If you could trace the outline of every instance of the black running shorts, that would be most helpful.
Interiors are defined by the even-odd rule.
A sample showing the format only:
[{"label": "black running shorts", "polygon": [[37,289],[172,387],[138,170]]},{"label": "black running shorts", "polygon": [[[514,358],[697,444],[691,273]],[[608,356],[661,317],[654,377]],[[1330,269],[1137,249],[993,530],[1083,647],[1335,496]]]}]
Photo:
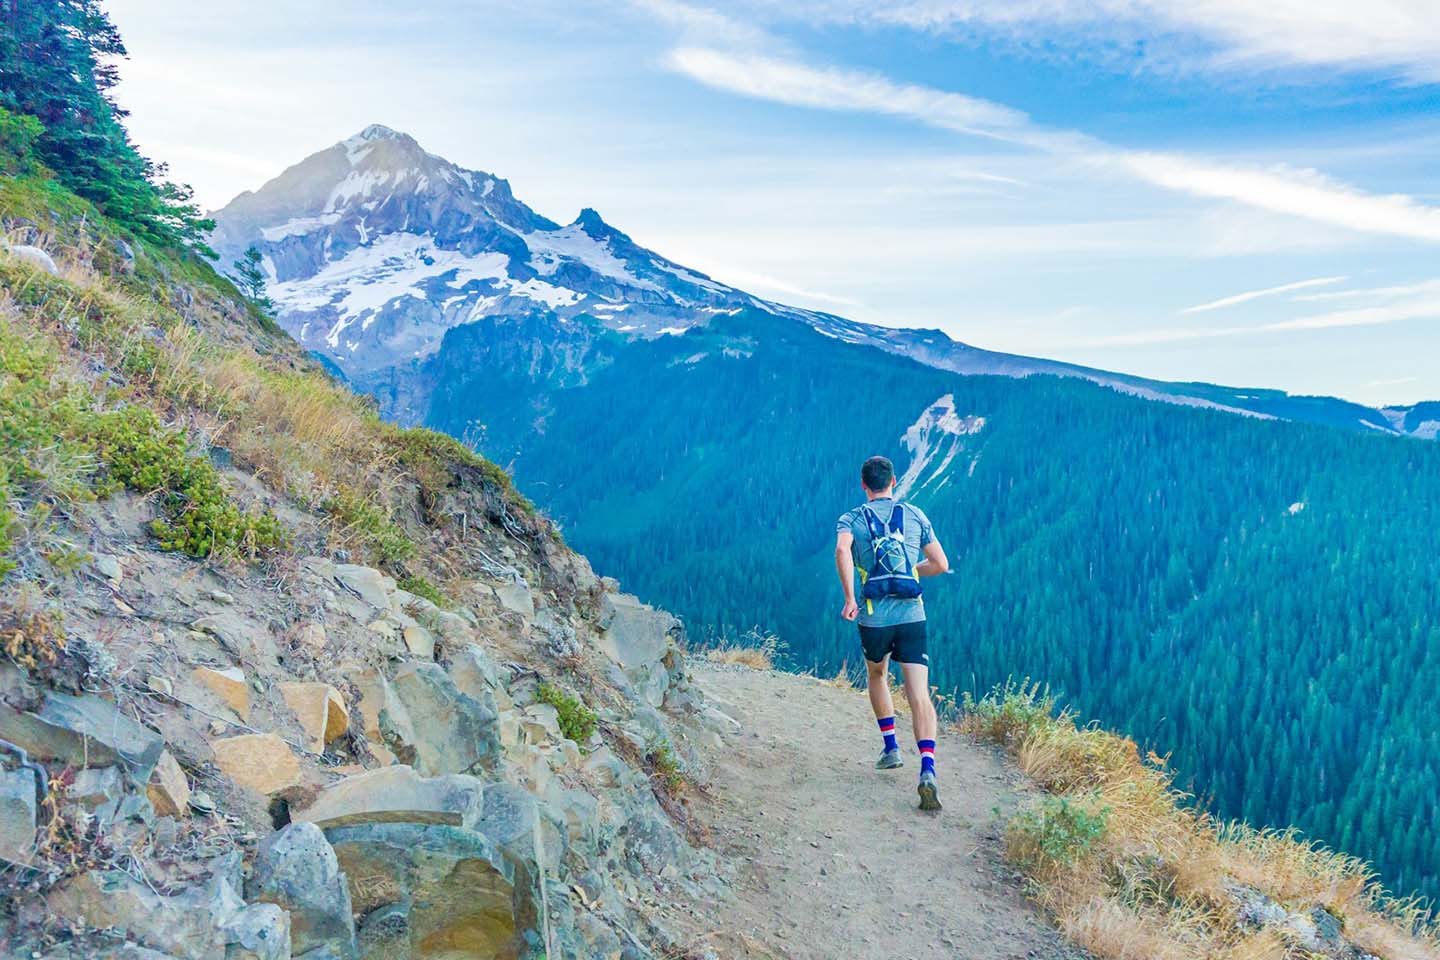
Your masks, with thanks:
[{"label": "black running shorts", "polygon": [[865,659],[875,664],[883,661],[887,655],[897,662],[928,666],[926,621],[922,620],[898,625],[878,627],[861,625],[859,629]]}]

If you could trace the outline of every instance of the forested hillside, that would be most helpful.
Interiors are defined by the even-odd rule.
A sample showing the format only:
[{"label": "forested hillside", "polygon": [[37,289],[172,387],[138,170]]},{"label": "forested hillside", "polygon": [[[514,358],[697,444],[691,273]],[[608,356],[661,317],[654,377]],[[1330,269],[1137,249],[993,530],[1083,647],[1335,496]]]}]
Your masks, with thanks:
[{"label": "forested hillside", "polygon": [[940,396],[953,394],[956,415],[985,418],[974,434],[946,437],[957,453],[940,475],[933,459],[912,498],[929,512],[952,557],[955,573],[928,588],[936,684],[981,691],[1013,674],[1048,680],[1075,707],[1173,755],[1175,769],[1223,816],[1288,826],[1372,859],[1398,892],[1440,893],[1440,788],[1429,700],[1440,673],[1440,551],[1440,450],[1430,444],[1149,403],[1075,380],[962,377],[833,340],[771,315],[720,317],[709,327],[611,352],[580,323],[544,332],[494,320],[455,329],[433,364],[412,374],[439,385],[427,424],[472,440],[495,459],[513,462],[519,485],[562,520],[569,539],[643,595],[684,614],[696,635],[732,635],[754,627],[780,634],[795,665],[828,672],[859,659],[852,627],[837,620],[839,598],[829,563],[834,518],[859,498],[857,464],[877,451],[910,465],[900,437]]}]

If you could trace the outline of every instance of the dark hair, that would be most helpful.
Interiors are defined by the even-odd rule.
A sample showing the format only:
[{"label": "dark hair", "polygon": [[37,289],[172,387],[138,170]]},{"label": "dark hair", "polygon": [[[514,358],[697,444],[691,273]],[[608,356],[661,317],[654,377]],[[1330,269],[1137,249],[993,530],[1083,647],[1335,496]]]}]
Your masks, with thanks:
[{"label": "dark hair", "polygon": [[892,462],[884,456],[873,456],[866,460],[862,466],[861,475],[862,482],[866,489],[874,493],[880,493],[887,489],[894,479],[895,473]]}]

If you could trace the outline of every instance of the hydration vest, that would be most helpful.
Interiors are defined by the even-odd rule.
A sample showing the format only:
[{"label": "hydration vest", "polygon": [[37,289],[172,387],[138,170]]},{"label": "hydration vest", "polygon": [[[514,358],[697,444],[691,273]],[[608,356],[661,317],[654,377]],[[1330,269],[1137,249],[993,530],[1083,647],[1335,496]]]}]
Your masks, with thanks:
[{"label": "hydration vest", "polygon": [[912,599],[921,596],[922,589],[911,562],[904,535],[904,509],[902,504],[895,503],[888,525],[867,505],[862,506],[870,536],[874,559],[870,569],[862,572],[862,595],[865,599],[898,598]]}]

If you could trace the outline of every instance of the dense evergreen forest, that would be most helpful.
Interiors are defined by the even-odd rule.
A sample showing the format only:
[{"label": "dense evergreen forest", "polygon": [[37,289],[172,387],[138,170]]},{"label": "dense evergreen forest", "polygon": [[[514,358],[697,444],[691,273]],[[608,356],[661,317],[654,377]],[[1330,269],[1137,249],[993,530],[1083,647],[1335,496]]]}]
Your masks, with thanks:
[{"label": "dense evergreen forest", "polygon": [[928,588],[934,679],[943,689],[983,690],[1014,675],[1048,681],[1075,708],[1172,757],[1181,777],[1218,815],[1288,827],[1372,860],[1395,891],[1440,894],[1440,763],[1431,701],[1440,676],[1440,445],[1147,402],[1075,380],[962,377],[833,340],[776,317],[761,314],[718,319],[710,328],[618,349],[601,334],[533,319],[458,327],[424,375],[441,385],[428,419],[514,466],[520,486],[561,519],[572,543],[642,596],[680,612],[699,639],[760,628],[783,637],[794,665],[829,672],[860,659],[852,626],[838,621],[840,601],[830,562],[835,517],[859,500],[858,464],[876,451],[908,464],[900,435],[940,395],[954,394],[957,412],[986,418],[944,475],[911,496],[931,515],[955,571]]}]

